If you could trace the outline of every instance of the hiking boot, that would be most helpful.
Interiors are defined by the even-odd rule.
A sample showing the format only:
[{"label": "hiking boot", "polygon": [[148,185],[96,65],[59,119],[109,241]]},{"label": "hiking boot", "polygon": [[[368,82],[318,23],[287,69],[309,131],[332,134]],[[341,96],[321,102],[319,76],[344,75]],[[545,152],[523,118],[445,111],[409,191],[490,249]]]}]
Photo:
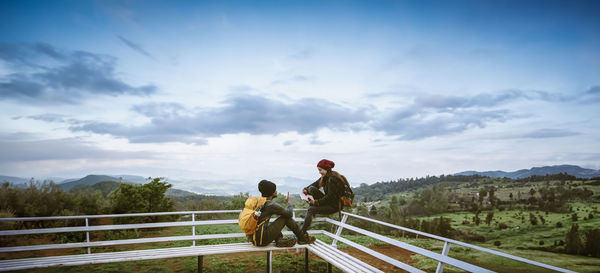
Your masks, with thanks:
[{"label": "hiking boot", "polygon": [[296,239],[294,238],[282,238],[275,242],[276,247],[291,247],[295,245],[296,243]]},{"label": "hiking boot", "polygon": [[298,244],[310,244],[314,242],[315,241],[315,237],[311,236],[310,237],[307,233],[305,234],[303,239],[298,240]]}]

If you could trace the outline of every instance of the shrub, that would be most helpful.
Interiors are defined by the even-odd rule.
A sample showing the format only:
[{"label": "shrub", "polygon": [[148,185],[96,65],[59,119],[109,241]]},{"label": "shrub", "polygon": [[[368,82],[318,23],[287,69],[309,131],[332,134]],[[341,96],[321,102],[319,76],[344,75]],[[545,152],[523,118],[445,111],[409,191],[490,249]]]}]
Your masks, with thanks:
[{"label": "shrub", "polygon": [[501,223],[498,225],[499,229],[507,229],[508,227],[508,225],[504,223]]},{"label": "shrub", "polygon": [[499,247],[501,245],[501,241],[494,241],[494,246]]},{"label": "shrub", "polygon": [[544,241],[542,240],[540,240],[539,243],[539,245],[544,245]]},{"label": "shrub", "polygon": [[556,223],[556,227],[558,228],[562,228],[563,226],[562,221],[561,223],[560,221]]}]

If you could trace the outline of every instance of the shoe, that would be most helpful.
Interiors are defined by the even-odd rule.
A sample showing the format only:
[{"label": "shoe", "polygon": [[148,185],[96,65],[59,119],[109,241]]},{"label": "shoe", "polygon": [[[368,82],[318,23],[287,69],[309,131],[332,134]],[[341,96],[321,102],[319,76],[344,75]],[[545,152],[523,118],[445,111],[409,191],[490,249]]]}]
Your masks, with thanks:
[{"label": "shoe", "polygon": [[291,247],[295,245],[296,243],[296,239],[292,238],[283,238],[275,242],[276,247]]},{"label": "shoe", "polygon": [[310,236],[306,233],[303,239],[302,240],[298,240],[298,244],[309,244],[313,243],[316,239],[315,237],[311,236]]}]

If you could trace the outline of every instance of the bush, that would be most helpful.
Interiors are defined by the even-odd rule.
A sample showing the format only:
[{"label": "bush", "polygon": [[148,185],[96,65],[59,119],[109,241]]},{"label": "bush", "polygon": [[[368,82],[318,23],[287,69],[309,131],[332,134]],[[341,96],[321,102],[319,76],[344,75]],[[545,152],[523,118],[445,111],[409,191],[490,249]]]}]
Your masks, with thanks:
[{"label": "bush", "polygon": [[562,228],[563,226],[562,221],[561,223],[560,221],[556,223],[556,227],[558,228]]},{"label": "bush", "polygon": [[544,245],[545,244],[543,240],[540,240],[539,243],[539,245]]},{"label": "bush", "polygon": [[499,247],[501,245],[501,241],[494,241],[494,246]]},{"label": "bush", "polygon": [[508,227],[508,225],[504,223],[501,223],[498,225],[499,229],[507,229]]}]

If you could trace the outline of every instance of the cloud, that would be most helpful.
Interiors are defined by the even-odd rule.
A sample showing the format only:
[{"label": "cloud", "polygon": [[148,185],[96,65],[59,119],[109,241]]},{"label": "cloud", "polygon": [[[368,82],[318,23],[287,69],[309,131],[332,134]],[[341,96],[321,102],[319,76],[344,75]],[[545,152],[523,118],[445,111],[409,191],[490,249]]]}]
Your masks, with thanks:
[{"label": "cloud", "polygon": [[559,129],[538,129],[540,130],[535,130],[524,134],[519,137],[526,138],[549,138],[564,137],[577,135],[581,134],[579,133],[567,130]]},{"label": "cloud", "polygon": [[10,99],[30,103],[46,102],[75,104],[86,97],[92,95],[106,95],[111,96],[128,95],[145,96],[156,92],[156,87],[152,85],[134,87],[117,78],[115,70],[116,66],[116,58],[107,55],[95,54],[83,51],[77,51],[59,50],[48,44],[41,43],[31,44],[12,44],[0,43],[0,61],[5,62],[14,72],[0,78],[0,99]]},{"label": "cloud", "polygon": [[275,80],[271,82],[271,85],[275,85],[286,84],[292,82],[303,83],[312,81],[314,78],[314,77],[302,75],[295,75],[289,78],[285,79],[283,79]]},{"label": "cloud", "polygon": [[153,56],[145,50],[138,44],[131,41],[119,35],[116,36],[127,46],[133,50],[141,54],[150,58],[153,58]]},{"label": "cloud", "polygon": [[323,128],[346,130],[351,124],[369,121],[365,111],[350,109],[324,100],[307,98],[285,103],[280,101],[254,95],[241,95],[227,99],[222,107],[205,108],[190,110],[178,104],[150,104],[135,106],[133,110],[152,119],[149,123],[137,126],[127,126],[122,124],[93,121],[79,121],[71,124],[70,130],[112,135],[116,137],[125,138],[132,142],[180,142],[201,144],[205,143],[204,138],[229,134],[247,133],[255,135],[268,134],[272,135],[287,132],[297,132],[303,134],[311,133]]},{"label": "cloud", "polygon": [[314,51],[310,49],[304,49],[302,50],[289,55],[288,57],[289,59],[298,60],[304,60],[309,59],[314,55]]},{"label": "cloud", "polygon": [[110,159],[114,160],[121,159],[145,159],[154,158],[153,154],[146,152],[126,152],[109,150],[105,150],[95,147],[88,143],[76,138],[55,139],[41,140],[19,140],[7,135],[0,140],[0,148],[5,156],[0,157],[0,162],[32,161],[55,160],[90,159]]}]

